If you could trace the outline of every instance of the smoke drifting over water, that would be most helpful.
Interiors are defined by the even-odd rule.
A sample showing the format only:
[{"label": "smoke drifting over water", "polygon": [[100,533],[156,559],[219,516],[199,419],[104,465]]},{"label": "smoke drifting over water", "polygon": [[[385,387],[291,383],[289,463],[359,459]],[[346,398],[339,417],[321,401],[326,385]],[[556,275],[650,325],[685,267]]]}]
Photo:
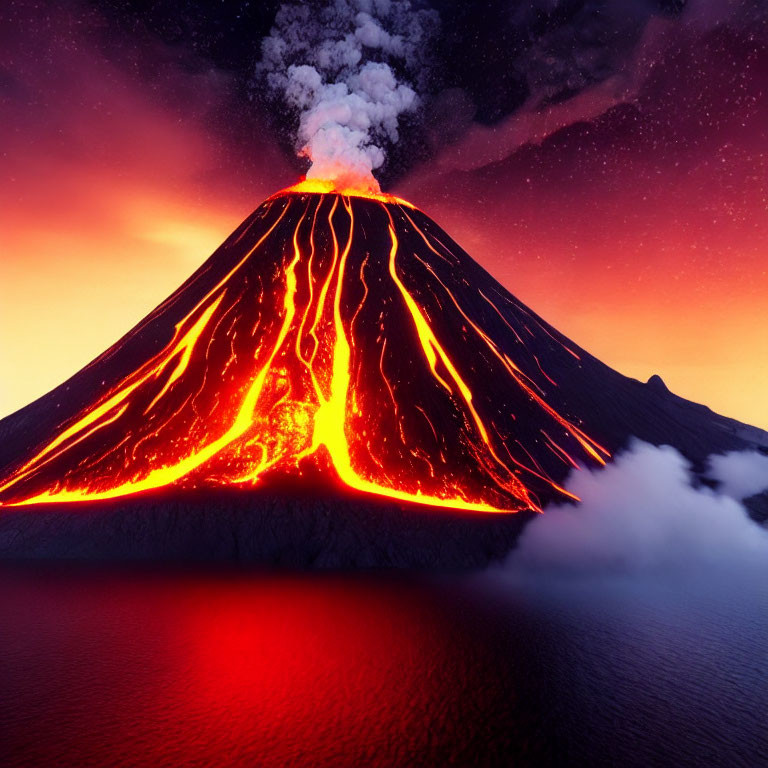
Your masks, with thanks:
[{"label": "smoke drifting over water", "polygon": [[338,0],[321,6],[313,4],[284,4],[278,12],[271,32],[262,42],[262,58],[257,67],[257,75],[264,78],[269,93],[298,115],[297,152],[312,161],[306,177],[333,181],[339,187],[352,187],[376,191],[380,188],[372,173],[385,163],[387,146],[399,140],[398,124],[401,114],[415,111],[420,103],[416,90],[424,82],[427,45],[440,23],[436,12],[417,8],[408,0]]},{"label": "smoke drifting over water", "polygon": [[768,456],[754,451],[744,452],[735,451],[720,455],[714,455],[710,457],[708,475],[719,482],[718,488],[720,492],[738,500],[746,499],[765,490],[768,486]]},{"label": "smoke drifting over water", "polygon": [[768,569],[768,532],[748,517],[746,508],[736,499],[768,489],[767,457],[751,451],[729,453],[709,460],[722,487],[717,490],[695,484],[689,464],[675,449],[636,441],[603,470],[572,472],[565,487],[582,499],[579,505],[553,505],[528,525],[508,563],[510,567],[529,570],[588,574],[595,573],[658,574],[705,572],[715,569],[736,572]]}]

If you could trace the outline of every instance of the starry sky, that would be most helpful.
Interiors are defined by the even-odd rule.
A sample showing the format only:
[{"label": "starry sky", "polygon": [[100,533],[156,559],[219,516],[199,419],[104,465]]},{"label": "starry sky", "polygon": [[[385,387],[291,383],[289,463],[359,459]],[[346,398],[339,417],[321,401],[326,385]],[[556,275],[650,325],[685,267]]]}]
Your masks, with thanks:
[{"label": "starry sky", "polygon": [[[432,64],[419,115],[406,123],[379,177],[384,187],[420,206],[514,294],[582,346],[622,372],[644,380],[658,372],[674,392],[744,421],[768,428],[768,167],[768,4],[762,0],[547,0],[475,3],[434,1],[442,31],[429,47]],[[79,1],[6,0],[0,10],[0,416],[11,412],[60,383],[121,336],[183,281],[245,216],[269,194],[296,181],[304,167],[294,154],[292,125],[264,99],[254,68],[278,2]]]}]

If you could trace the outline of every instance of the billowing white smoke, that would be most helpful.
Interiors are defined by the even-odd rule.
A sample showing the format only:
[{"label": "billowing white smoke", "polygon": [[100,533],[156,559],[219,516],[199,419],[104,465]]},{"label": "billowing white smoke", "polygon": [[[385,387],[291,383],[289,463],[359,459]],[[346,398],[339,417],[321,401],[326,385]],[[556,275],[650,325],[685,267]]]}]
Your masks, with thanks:
[{"label": "billowing white smoke", "polygon": [[719,490],[725,494],[739,500],[747,498],[768,488],[768,456],[754,451],[730,453],[710,456],[708,476],[720,483]]},{"label": "billowing white smoke", "polygon": [[756,568],[768,573],[768,531],[749,518],[746,509],[737,499],[768,489],[767,458],[755,452],[739,452],[711,458],[711,464],[724,485],[722,491],[696,484],[687,461],[672,447],[657,447],[637,441],[603,470],[572,472],[565,486],[582,499],[580,504],[549,507],[526,527],[508,565],[526,572],[543,570],[575,573],[612,572],[643,574],[679,572],[700,574],[715,569],[731,571]]},{"label": "billowing white smoke", "polygon": [[[377,191],[379,187],[372,172],[384,164],[386,144],[398,142],[398,120],[403,113],[417,109],[418,97],[412,84],[419,85],[424,73],[425,53],[429,39],[439,25],[435,11],[414,8],[410,0],[331,0],[318,7],[310,3],[284,4],[278,12],[271,33],[262,41],[262,58],[257,68],[257,75],[266,76],[267,89],[299,114],[297,151],[312,162],[306,177],[334,181],[338,187],[353,187]],[[398,79],[396,72],[403,72],[408,80]]]}]

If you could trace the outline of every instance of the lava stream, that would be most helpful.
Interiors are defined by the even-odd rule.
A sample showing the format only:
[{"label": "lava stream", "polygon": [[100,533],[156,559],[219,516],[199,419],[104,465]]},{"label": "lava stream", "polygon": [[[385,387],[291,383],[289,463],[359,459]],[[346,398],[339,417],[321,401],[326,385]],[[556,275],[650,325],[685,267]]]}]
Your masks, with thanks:
[{"label": "lava stream", "polygon": [[[78,408],[0,483],[2,506],[108,499],[166,487],[249,486],[272,474],[301,474],[310,462],[354,490],[430,506],[488,513],[539,508],[541,496],[569,495],[556,480],[583,458],[603,463],[608,453],[548,399],[559,397],[557,382],[544,369],[579,364],[579,356],[512,299],[505,308],[487,296],[501,290],[437,227],[413,207],[393,197],[341,195],[297,187],[268,199],[186,284],[81,375],[102,375],[107,384],[88,406]],[[144,351],[144,363],[131,368],[126,360],[164,336],[168,339],[158,351]],[[523,328],[545,347],[546,367],[522,339]],[[470,273],[483,284],[472,287]],[[533,317],[536,334],[525,323]]]}]

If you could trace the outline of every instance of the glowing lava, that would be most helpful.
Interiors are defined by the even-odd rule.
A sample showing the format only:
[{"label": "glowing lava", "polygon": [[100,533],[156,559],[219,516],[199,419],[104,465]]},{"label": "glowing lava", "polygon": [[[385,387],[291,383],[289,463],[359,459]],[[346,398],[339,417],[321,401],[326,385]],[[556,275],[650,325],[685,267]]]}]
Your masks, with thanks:
[{"label": "glowing lava", "polygon": [[302,178],[299,182],[277,193],[272,197],[293,193],[298,194],[335,194],[347,197],[361,197],[381,202],[397,204],[413,208],[412,204],[401,198],[382,192],[357,186],[353,187],[339,186],[333,181]]},{"label": "glowing lava", "polygon": [[608,454],[563,409],[556,382],[542,366],[579,365],[579,355],[492,280],[428,218],[407,203],[386,195],[337,189],[309,180],[269,198],[177,292],[89,368],[103,373],[102,389],[89,406],[65,416],[58,429],[0,481],[0,504],[9,505],[106,499],[171,486],[252,485],[273,473],[299,475],[309,462],[358,491],[431,506],[486,512],[538,509],[541,495],[567,494],[555,479],[584,457],[601,463]]}]

